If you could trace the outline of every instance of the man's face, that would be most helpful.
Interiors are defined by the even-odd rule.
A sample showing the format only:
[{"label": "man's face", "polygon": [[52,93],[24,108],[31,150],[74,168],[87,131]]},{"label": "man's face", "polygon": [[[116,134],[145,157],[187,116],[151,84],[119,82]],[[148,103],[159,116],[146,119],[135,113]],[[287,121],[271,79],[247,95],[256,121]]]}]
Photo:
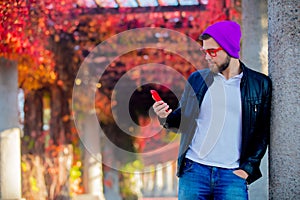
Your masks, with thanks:
[{"label": "man's face", "polygon": [[212,52],[211,55],[208,53],[206,53],[205,58],[207,61],[209,65],[210,70],[214,73],[218,73],[223,71],[228,67],[230,60],[230,58],[227,53],[223,50],[218,50],[219,46],[220,47],[218,43],[212,38],[208,38],[210,39],[203,40],[203,49],[206,50],[213,50],[213,54]]}]

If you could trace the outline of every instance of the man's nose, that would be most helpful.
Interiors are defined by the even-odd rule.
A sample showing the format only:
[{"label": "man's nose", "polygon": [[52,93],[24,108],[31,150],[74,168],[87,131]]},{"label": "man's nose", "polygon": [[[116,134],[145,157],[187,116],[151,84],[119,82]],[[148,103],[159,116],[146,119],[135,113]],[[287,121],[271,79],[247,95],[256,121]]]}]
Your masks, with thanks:
[{"label": "man's nose", "polygon": [[205,53],[205,59],[207,60],[211,60],[211,56],[207,53]]}]

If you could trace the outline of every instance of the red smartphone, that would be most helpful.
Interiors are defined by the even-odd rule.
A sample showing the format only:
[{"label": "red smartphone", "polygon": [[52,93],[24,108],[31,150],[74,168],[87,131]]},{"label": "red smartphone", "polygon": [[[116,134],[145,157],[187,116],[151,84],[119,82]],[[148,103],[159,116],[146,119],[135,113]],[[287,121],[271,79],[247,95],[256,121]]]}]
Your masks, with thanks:
[{"label": "red smartphone", "polygon": [[156,90],[150,90],[151,93],[155,101],[161,101],[162,99],[161,98]]},{"label": "red smartphone", "polygon": [[[157,91],[155,90],[150,90],[151,93],[153,97],[156,102],[158,101],[162,101],[162,100]],[[168,109],[165,111],[167,112],[170,110]]]}]

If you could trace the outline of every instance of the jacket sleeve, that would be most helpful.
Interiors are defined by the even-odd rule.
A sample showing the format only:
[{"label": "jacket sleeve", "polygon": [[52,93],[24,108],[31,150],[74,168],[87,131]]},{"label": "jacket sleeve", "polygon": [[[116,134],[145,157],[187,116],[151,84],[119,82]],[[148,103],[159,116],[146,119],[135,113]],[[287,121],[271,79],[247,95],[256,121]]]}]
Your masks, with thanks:
[{"label": "jacket sleeve", "polygon": [[270,129],[270,118],[271,106],[272,88],[271,80],[268,76],[264,85],[263,96],[260,117],[257,119],[259,120],[258,125],[255,129],[253,137],[247,147],[250,153],[246,161],[241,164],[240,168],[247,172],[249,175],[246,181],[250,184],[262,176],[259,168],[261,160],[265,153],[269,143]]}]

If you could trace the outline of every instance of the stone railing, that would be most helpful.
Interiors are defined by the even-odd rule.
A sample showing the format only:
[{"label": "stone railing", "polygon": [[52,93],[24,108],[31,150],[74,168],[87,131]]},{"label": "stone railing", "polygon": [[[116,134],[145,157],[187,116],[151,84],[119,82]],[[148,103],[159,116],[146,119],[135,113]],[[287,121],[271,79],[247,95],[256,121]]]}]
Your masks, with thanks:
[{"label": "stone railing", "polygon": [[173,197],[177,196],[177,191],[178,179],[176,176],[176,162],[174,161],[167,161],[169,162],[159,164],[152,166],[147,167],[145,170],[147,172],[139,173],[137,172],[135,175],[136,182],[138,186],[143,197]]},{"label": "stone railing", "polygon": [[174,142],[175,143],[170,144],[162,150],[154,151],[144,156],[144,163],[146,166],[142,172],[135,172],[135,180],[136,186],[138,190],[142,197],[176,197],[178,189],[178,179],[176,176],[176,169],[177,167],[176,160],[178,149],[178,143]]}]

